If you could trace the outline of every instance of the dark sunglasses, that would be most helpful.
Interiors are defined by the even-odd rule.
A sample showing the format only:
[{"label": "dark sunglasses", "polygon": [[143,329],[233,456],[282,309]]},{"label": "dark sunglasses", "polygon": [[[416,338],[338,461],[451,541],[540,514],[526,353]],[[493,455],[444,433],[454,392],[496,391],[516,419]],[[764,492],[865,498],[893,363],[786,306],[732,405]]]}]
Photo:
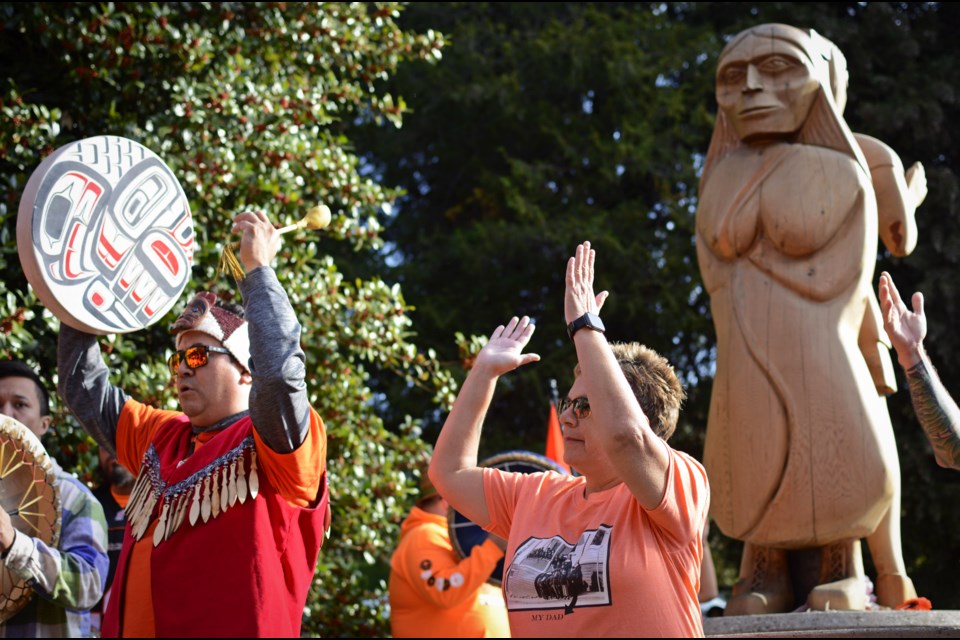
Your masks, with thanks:
[{"label": "dark sunglasses", "polygon": [[172,375],[176,378],[182,360],[186,363],[187,367],[193,370],[205,366],[208,362],[208,354],[211,352],[232,355],[228,349],[221,347],[202,345],[195,345],[183,350],[178,350],[171,355],[168,360],[168,364]]},{"label": "dark sunglasses", "polygon": [[581,396],[574,399],[566,398],[561,399],[558,410],[561,415],[568,408],[573,407],[574,415],[579,419],[587,418],[590,414],[590,407],[588,399],[584,396]]}]

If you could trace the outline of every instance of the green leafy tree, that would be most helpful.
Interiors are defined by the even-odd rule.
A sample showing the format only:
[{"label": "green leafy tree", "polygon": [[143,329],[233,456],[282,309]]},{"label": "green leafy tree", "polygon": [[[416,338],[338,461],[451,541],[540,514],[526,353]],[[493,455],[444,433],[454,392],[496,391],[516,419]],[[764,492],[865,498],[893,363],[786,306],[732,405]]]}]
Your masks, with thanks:
[{"label": "green leafy tree", "polygon": [[[386,400],[377,390],[383,379],[398,380],[405,393],[428,405],[447,407],[453,396],[452,378],[436,359],[413,344],[410,309],[399,286],[361,269],[357,255],[374,254],[382,246],[381,223],[399,192],[368,177],[348,135],[360,121],[398,127],[406,110],[402,97],[385,89],[385,81],[405,61],[439,61],[444,37],[429,29],[417,32],[397,27],[401,3],[4,3],[0,3],[0,259],[5,288],[0,299],[0,353],[34,362],[53,387],[58,320],[41,306],[22,273],[16,251],[15,228],[20,195],[32,171],[47,154],[70,141],[106,134],[130,137],[160,155],[178,177],[190,200],[197,242],[191,287],[217,289],[227,299],[237,294],[232,282],[215,270],[223,247],[230,239],[231,217],[246,208],[263,208],[278,225],[294,222],[316,203],[327,203],[335,214],[328,230],[287,237],[275,266],[302,323],[310,400],[327,422],[329,478],[333,510],[332,534],[323,547],[305,616],[304,632],[329,636],[385,635],[385,571],[415,480],[413,469],[423,450],[418,421],[402,415],[385,424],[379,413]],[[146,402],[174,409],[175,395],[164,362],[172,343],[167,331],[172,315],[142,332],[104,336],[101,343],[115,383]],[[96,457],[92,442],[60,408],[57,433],[47,444],[67,465],[92,480]]]},{"label": "green leafy tree", "polygon": [[[877,267],[891,270],[903,290],[923,289],[931,306],[929,349],[949,389],[958,395],[958,337],[949,320],[956,315],[958,189],[956,147],[958,51],[953,41],[960,11],[949,3],[613,3],[413,3],[401,21],[415,30],[438,28],[452,41],[441,65],[404,67],[389,86],[406,96],[415,110],[399,131],[370,130],[358,144],[375,160],[386,182],[407,188],[385,231],[391,266],[414,308],[421,341],[451,362],[458,358],[447,338],[454,331],[486,334],[514,313],[529,313],[540,324],[529,349],[543,355],[542,362],[511,374],[498,389],[481,444],[491,452],[514,447],[543,451],[550,377],[558,380],[561,394],[571,381],[575,355],[562,327],[563,264],[577,243],[589,238],[598,248],[598,280],[612,294],[603,311],[611,339],[643,341],[667,356],[678,368],[689,394],[674,443],[700,456],[712,383],[715,337],[698,270],[693,237],[699,175],[717,113],[713,87],[717,57],[727,38],[756,23],[781,22],[815,30],[834,41],[848,57],[850,85],[846,118],[854,130],[883,139],[909,164],[919,159],[925,165],[931,192],[917,215],[921,242],[912,256],[895,260],[882,250]],[[960,530],[953,499],[960,488],[960,474],[938,469],[913,414],[900,371],[900,392],[889,398],[902,464],[904,553],[918,589],[939,608],[960,606],[945,566],[960,552],[960,537],[947,535],[932,542],[927,532]],[[731,586],[737,574],[741,546],[712,527],[711,540],[718,557],[721,585]],[[425,436],[436,438],[443,415],[426,413]],[[412,411],[400,398],[390,410]]]},{"label": "green leafy tree", "polygon": [[[514,446],[543,451],[552,378],[563,394],[571,383],[575,353],[565,334],[562,307],[564,267],[576,244],[588,238],[597,247],[599,287],[612,292],[603,312],[611,339],[643,340],[681,365],[689,383],[709,373],[709,323],[692,241],[697,170],[711,127],[712,62],[722,41],[710,27],[687,24],[665,5],[641,3],[415,3],[402,17],[414,30],[430,24],[451,35],[452,45],[440,66],[403,68],[391,81],[416,107],[401,131],[372,130],[362,146],[381,161],[386,183],[403,185],[407,191],[385,233],[398,280],[415,306],[421,341],[449,360],[457,359],[447,336],[457,331],[487,335],[514,313],[529,314],[539,325],[530,347],[544,359],[505,378],[491,412],[483,445],[494,451]],[[700,427],[696,413],[688,413],[679,430],[695,442]],[[428,435],[435,437],[439,424],[428,421]]]}]

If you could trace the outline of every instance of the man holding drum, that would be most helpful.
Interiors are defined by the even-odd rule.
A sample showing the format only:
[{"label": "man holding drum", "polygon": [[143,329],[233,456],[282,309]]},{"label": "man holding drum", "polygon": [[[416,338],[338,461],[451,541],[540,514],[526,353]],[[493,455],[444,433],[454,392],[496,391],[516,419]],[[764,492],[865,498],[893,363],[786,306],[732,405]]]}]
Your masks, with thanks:
[{"label": "man holding drum", "polygon": [[454,508],[479,526],[508,539],[503,585],[513,637],[686,637],[703,635],[698,598],[703,533],[710,494],[705,471],[699,463],[665,443],[675,428],[683,391],[673,371],[663,358],[638,344],[612,345],[607,342],[598,314],[607,293],[594,294],[594,250],[585,241],[567,263],[565,314],[578,357],[575,382],[560,407],[565,439],[564,461],[583,474],[579,478],[553,473],[517,474],[476,466],[481,426],[499,377],[540,357],[523,351],[535,330],[528,317],[514,318],[494,331],[466,378],[435,446],[429,477]]},{"label": "man holding drum", "polygon": [[326,477],[326,437],[324,423],[308,402],[300,325],[271,265],[280,245],[279,233],[262,212],[243,212],[234,218],[234,232],[241,232],[240,259],[248,274],[239,284],[244,303],[243,309],[221,304],[211,292],[197,293],[173,327],[176,351],[169,360],[183,413],[157,409],[138,402],[112,384],[95,336],[61,325],[58,360],[61,394],[72,412],[101,445],[116,452],[118,460],[139,476],[127,508],[128,526],[104,625],[104,635],[151,637],[176,636],[299,636],[303,609],[329,517]]},{"label": "man holding drum", "polygon": [[[57,483],[61,516],[59,540],[55,548],[14,528],[7,509],[0,509],[0,559],[13,576],[25,581],[36,593],[19,611],[0,625],[0,635],[7,637],[90,637],[91,620],[89,611],[102,597],[108,571],[106,527],[102,508],[89,489],[75,477],[65,472],[50,458]],[[40,439],[51,424],[49,396],[39,376],[21,361],[1,361],[0,366],[0,413],[18,421]],[[14,472],[7,466],[5,474]]]}]

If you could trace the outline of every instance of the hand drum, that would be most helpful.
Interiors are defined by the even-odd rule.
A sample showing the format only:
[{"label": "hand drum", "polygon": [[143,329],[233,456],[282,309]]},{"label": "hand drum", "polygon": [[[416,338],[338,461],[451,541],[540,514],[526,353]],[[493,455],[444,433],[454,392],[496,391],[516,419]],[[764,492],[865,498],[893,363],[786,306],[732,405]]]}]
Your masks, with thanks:
[{"label": "hand drum", "polygon": [[18,252],[24,273],[42,303],[63,322],[79,330],[97,334],[124,333],[142,329],[157,321],[175,304],[190,278],[194,247],[194,232],[187,198],[175,176],[159,157],[135,141],[115,136],[98,136],[67,144],[49,155],[30,176],[20,201],[17,225]]},{"label": "hand drum", "polygon": [[[35,434],[19,421],[4,415],[0,415],[0,506],[9,514],[13,527],[19,532],[42,541],[49,546],[56,547],[60,532],[61,514],[59,496],[52,463],[40,441]],[[12,573],[5,565],[0,564],[0,622],[6,621],[22,609],[33,595],[33,589],[26,585],[26,581]]]}]

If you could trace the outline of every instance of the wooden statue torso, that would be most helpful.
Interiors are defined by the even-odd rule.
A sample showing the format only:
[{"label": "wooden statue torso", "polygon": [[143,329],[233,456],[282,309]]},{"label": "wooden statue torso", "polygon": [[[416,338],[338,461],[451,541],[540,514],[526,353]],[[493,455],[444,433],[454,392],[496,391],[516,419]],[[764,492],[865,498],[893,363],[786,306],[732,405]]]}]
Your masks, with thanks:
[{"label": "wooden statue torso", "polygon": [[712,488],[712,514],[725,535],[757,544],[789,548],[816,546],[872,533],[889,505],[898,474],[888,472],[898,464],[886,403],[878,394],[856,342],[870,290],[877,245],[876,205],[869,178],[853,158],[828,148],[799,144],[778,143],[760,147],[743,147],[718,161],[702,190],[697,216],[697,248],[701,273],[709,295],[717,337],[717,369],[712,395],[704,457]]}]

